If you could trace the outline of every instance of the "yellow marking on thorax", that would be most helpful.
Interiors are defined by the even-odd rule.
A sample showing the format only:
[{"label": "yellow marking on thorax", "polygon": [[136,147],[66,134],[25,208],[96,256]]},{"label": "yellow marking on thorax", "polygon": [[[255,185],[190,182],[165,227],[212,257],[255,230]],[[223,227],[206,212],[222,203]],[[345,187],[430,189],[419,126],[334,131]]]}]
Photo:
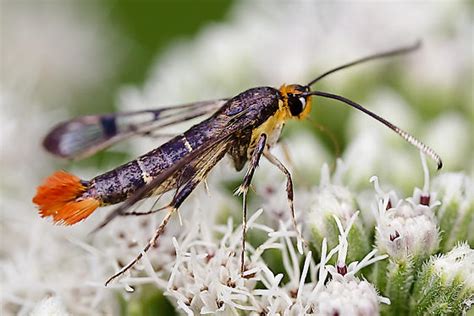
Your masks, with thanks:
[{"label": "yellow marking on thorax", "polygon": [[297,94],[302,93],[296,89],[296,85],[287,85],[283,84],[279,90],[282,96],[278,103],[279,107],[277,111],[262,124],[252,131],[251,139],[248,151],[248,157],[250,158],[252,152],[261,134],[265,133],[267,136],[267,145],[272,146],[279,138],[281,130],[286,121],[292,118],[300,120],[304,119],[310,114],[311,108],[311,97],[306,97],[306,105],[303,111],[297,116],[292,116],[288,103],[288,93]]},{"label": "yellow marking on thorax", "polygon": [[[289,117],[291,117],[287,108],[282,100],[279,100],[279,109],[261,125],[252,131],[251,139],[249,148],[251,152],[259,138],[264,132],[268,138],[267,144],[271,146],[275,143],[284,124]],[[278,135],[274,135],[274,133],[278,133]]]}]

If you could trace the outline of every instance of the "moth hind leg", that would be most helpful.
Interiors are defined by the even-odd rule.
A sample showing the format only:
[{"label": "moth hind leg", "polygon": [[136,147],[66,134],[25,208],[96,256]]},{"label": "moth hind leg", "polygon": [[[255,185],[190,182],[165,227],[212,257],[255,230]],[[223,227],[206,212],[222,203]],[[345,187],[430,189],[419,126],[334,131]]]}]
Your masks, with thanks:
[{"label": "moth hind leg", "polygon": [[163,232],[172,215],[176,210],[175,208],[171,208],[166,215],[152,237],[147,244],[137,256],[125,266],[112,276],[105,282],[105,286],[109,286],[107,285],[116,278],[122,275],[136,264],[151,247],[155,245],[159,237]]},{"label": "moth hind leg", "polygon": [[172,200],[169,204],[158,208],[155,208],[158,203],[163,196],[168,190],[159,194],[148,211],[130,211],[125,213],[121,213],[120,216],[144,216],[156,213],[174,207],[176,207],[176,203],[181,204],[189,194],[183,197],[183,194],[179,195],[180,190],[181,186],[185,187],[188,183],[193,181],[184,181],[181,185],[177,184],[177,187],[173,190],[175,190]]},{"label": "moth hind leg", "polygon": [[[181,188],[177,191],[172,201],[168,205],[164,207],[159,209],[160,210],[168,209],[168,212],[165,216],[153,235],[150,239],[146,245],[138,255],[131,261],[125,266],[112,276],[105,282],[105,287],[113,280],[122,275],[136,264],[151,247],[155,246],[158,239],[163,233],[173,213],[178,210],[180,206],[184,201],[191,193],[200,182],[200,179],[192,179]],[[143,216],[143,213],[139,214]]]},{"label": "moth hind leg", "polygon": [[133,211],[125,213],[120,214],[119,216],[143,216],[153,214],[167,209],[170,207],[169,203],[168,205],[161,207],[157,209],[151,209],[148,211]]},{"label": "moth hind leg", "polygon": [[148,211],[132,211],[124,213],[122,213],[118,216],[143,216],[153,214],[157,212],[165,210],[170,208],[171,206],[172,208],[172,202],[162,207],[156,208],[155,210],[155,207],[156,205],[163,195],[164,194],[160,194],[156,199],[153,204]]}]

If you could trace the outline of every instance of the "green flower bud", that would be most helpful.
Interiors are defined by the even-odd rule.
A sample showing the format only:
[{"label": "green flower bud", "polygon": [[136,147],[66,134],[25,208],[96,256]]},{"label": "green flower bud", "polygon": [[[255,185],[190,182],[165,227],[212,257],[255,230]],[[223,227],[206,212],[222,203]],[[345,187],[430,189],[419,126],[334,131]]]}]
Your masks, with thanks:
[{"label": "green flower bud", "polygon": [[424,265],[423,269],[415,283],[412,305],[416,314],[444,315],[449,314],[456,315],[460,315],[470,307],[474,300],[474,250],[464,243],[457,246],[452,250],[446,254],[441,256],[434,256]]},{"label": "green flower bud", "polygon": [[440,247],[442,251],[449,251],[459,241],[467,241],[472,247],[474,244],[474,186],[472,180],[464,174],[458,173],[447,173],[439,176],[433,181],[433,188],[437,191],[442,203],[441,207],[437,210],[436,214],[438,218],[442,237]]},{"label": "green flower bud", "polygon": [[[339,231],[334,217],[339,218],[345,227],[356,212],[358,207],[354,197],[350,191],[345,187],[330,183],[328,166],[324,165],[322,171],[321,184],[314,192],[311,203],[311,208],[308,217],[309,226],[311,229],[314,245],[320,254],[322,241],[325,237],[329,248],[333,248],[337,246],[339,242]],[[361,259],[367,253],[371,250],[371,244],[365,228],[361,220],[357,220],[353,224],[348,236],[349,248],[348,257],[348,261],[356,261]]]}]

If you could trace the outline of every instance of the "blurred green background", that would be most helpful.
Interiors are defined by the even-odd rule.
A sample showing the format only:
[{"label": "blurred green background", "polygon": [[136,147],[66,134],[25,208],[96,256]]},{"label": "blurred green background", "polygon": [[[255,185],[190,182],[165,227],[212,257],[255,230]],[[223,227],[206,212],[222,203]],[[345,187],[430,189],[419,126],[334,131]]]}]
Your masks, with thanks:
[{"label": "blurred green background", "polygon": [[[16,37],[12,22],[24,24],[29,18],[22,11],[31,11],[32,17],[43,16],[46,21],[49,14],[82,19],[83,25],[73,25],[80,36],[96,31],[96,40],[103,40],[102,47],[81,61],[86,69],[89,57],[91,61],[90,77],[99,79],[89,80],[88,75],[77,76],[65,66],[62,75],[68,80],[77,80],[71,84],[54,77],[56,68],[52,67],[52,80],[40,71],[37,76],[33,93],[21,91],[19,80],[8,80],[18,72],[5,57],[3,75],[6,90],[39,100],[42,111],[53,113],[50,124],[79,115],[119,111],[119,95],[124,91],[124,87],[153,88],[153,74],[160,65],[165,66],[175,47],[183,44],[197,42],[193,49],[199,53],[203,35],[212,28],[219,29],[219,24],[245,32],[245,19],[255,24],[255,15],[261,15],[263,25],[273,20],[275,24],[255,30],[261,33],[262,43],[276,41],[281,33],[281,43],[248,53],[256,36],[245,43],[245,38],[226,42],[228,46],[235,46],[236,55],[245,52],[242,60],[231,55],[228,62],[236,64],[227,72],[216,75],[219,65],[215,69],[203,65],[203,79],[190,88],[186,86],[186,68],[170,74],[182,88],[182,98],[175,98],[176,90],[170,93],[172,99],[179,103],[189,99],[196,100],[202,98],[196,91],[205,86],[205,82],[209,77],[209,90],[218,83],[223,87],[205,95],[211,98],[229,97],[256,85],[278,85],[294,81],[303,82],[330,68],[365,54],[375,52],[376,48],[365,49],[363,54],[354,48],[365,47],[365,38],[357,39],[358,34],[340,22],[332,23],[326,15],[351,12],[352,8],[368,6],[371,11],[394,7],[393,29],[372,29],[369,24],[380,25],[380,21],[366,23],[358,11],[351,16],[354,29],[366,27],[370,32],[368,46],[378,47],[370,41],[383,43],[383,49],[409,44],[415,39],[423,39],[427,45],[422,48],[422,54],[437,53],[440,47],[430,45],[435,40],[452,46],[452,56],[440,52],[432,61],[433,72],[451,62],[458,51],[465,55],[470,48],[458,47],[450,42],[464,26],[458,26],[463,20],[456,15],[472,11],[472,4],[460,1],[451,6],[429,1],[412,5],[416,10],[428,9],[425,20],[435,19],[433,12],[446,11],[443,17],[435,22],[417,21],[418,17],[406,17],[406,24],[413,24],[413,34],[406,34],[396,28],[403,25],[403,12],[397,17],[397,4],[351,3],[339,3],[317,2],[314,11],[307,2],[280,1],[271,5],[266,2],[256,2],[254,11],[252,2],[240,1],[125,1],[117,0],[68,2],[50,1],[2,1],[3,46],[2,56],[16,55],[15,46],[9,47],[10,36]],[[444,112],[459,113],[474,123],[472,95],[472,66],[465,56],[459,56],[459,70],[453,84],[418,82],[406,74],[411,72],[421,77],[431,78],[431,74],[424,74],[419,70],[410,71],[409,56],[370,64],[345,71],[319,83],[314,88],[344,95],[371,108],[373,91],[394,90],[423,123],[433,121]],[[352,139],[350,117],[361,115],[352,109],[318,97],[313,108],[312,119],[326,128],[328,133],[321,133],[310,124],[290,123],[283,137],[303,129],[311,129],[330,155],[341,154]],[[115,148],[78,164],[84,166],[110,167],[129,158],[127,149]],[[302,45],[300,55],[292,58],[294,41],[289,41],[287,36],[302,37],[295,44],[316,41],[314,51]],[[294,70],[301,76],[285,75],[291,67],[291,58],[309,60],[305,70]],[[44,38],[52,51],[54,43],[69,35],[67,29],[63,34],[53,34],[53,39]],[[142,104],[143,108],[167,104],[166,91],[160,90],[161,97],[152,104]],[[196,65],[187,62],[189,72],[200,71],[203,58],[197,57]],[[285,34],[285,29],[297,28],[301,22],[301,34]],[[465,162],[446,165],[453,170],[459,170],[466,166]],[[209,51],[209,60],[225,55],[217,51]],[[280,65],[264,56],[283,56]],[[413,128],[409,131],[422,138],[427,132]],[[387,117],[405,128],[411,128],[395,118]],[[17,62],[24,62],[30,56],[21,54]],[[303,15],[301,21],[295,19],[293,11]],[[246,63],[246,54],[254,54],[254,59]],[[77,63],[63,56],[65,65]],[[271,72],[263,73],[270,68],[279,75],[271,77]],[[33,42],[27,49],[36,50]],[[322,21],[311,26],[307,22]],[[336,137],[336,146],[329,134]],[[335,52],[345,56],[338,59]],[[330,42],[338,39],[337,46]],[[339,147],[341,152],[337,154],[335,147]],[[103,60],[109,63],[102,67]],[[93,62],[99,63],[94,69]],[[472,146],[472,138],[467,139]]]},{"label": "blurred green background", "polygon": [[[71,106],[81,114],[87,114],[92,112],[111,111],[115,110],[114,105],[117,89],[123,84],[134,84],[139,85],[143,84],[153,63],[168,46],[177,40],[185,40],[190,39],[198,33],[201,28],[207,24],[224,20],[227,12],[231,6],[232,1],[226,0],[219,1],[215,0],[193,1],[139,1],[107,0],[101,2],[100,6],[107,14],[108,21],[122,36],[131,40],[131,45],[117,45],[115,52],[118,56],[122,56],[120,65],[115,69],[114,76],[97,87],[93,93],[77,100],[77,104]],[[86,0],[78,4],[78,8],[88,13],[90,9]],[[49,2],[45,5],[55,5]]]}]

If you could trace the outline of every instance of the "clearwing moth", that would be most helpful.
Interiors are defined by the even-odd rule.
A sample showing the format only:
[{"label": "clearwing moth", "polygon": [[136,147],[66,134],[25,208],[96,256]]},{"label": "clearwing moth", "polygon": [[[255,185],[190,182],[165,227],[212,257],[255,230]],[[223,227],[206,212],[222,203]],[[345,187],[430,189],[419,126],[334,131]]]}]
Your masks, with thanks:
[{"label": "clearwing moth", "polygon": [[[327,71],[304,85],[295,84],[283,85],[278,89],[271,87],[252,88],[231,98],[199,102],[150,110],[80,117],[58,124],[45,138],[44,147],[53,154],[62,158],[75,159],[84,158],[125,139],[138,135],[152,135],[167,126],[204,116],[208,117],[155,149],[121,166],[86,181],[64,171],[56,171],[39,186],[33,201],[38,207],[41,217],[51,217],[56,224],[72,225],[90,216],[98,207],[120,203],[105,219],[96,230],[104,226],[117,216],[136,216],[150,214],[162,210],[168,211],[155,233],[138,256],[106,281],[106,285],[132,267],[157,240],[162,233],[172,214],[177,210],[199,183],[203,182],[211,169],[228,153],[236,169],[241,170],[247,164],[247,169],[242,183],[236,192],[243,195],[243,231],[241,261],[241,273],[245,270],[244,259],[247,206],[246,197],[255,170],[262,155],[285,174],[287,181],[287,196],[295,228],[301,238],[296,223],[293,201],[293,183],[290,172],[269,150],[277,141],[285,122],[291,119],[304,120],[311,111],[312,97],[316,96],[337,100],[363,112],[385,125],[435,161],[439,170],[442,166],[442,160],[432,149],[398,127],[355,102],[336,94],[309,89],[317,82],[332,73],[367,61],[411,52],[421,45],[417,44],[368,56]],[[130,207],[140,200],[153,195],[159,195],[174,190],[174,196],[165,207],[151,209],[146,212],[131,211]]]}]

